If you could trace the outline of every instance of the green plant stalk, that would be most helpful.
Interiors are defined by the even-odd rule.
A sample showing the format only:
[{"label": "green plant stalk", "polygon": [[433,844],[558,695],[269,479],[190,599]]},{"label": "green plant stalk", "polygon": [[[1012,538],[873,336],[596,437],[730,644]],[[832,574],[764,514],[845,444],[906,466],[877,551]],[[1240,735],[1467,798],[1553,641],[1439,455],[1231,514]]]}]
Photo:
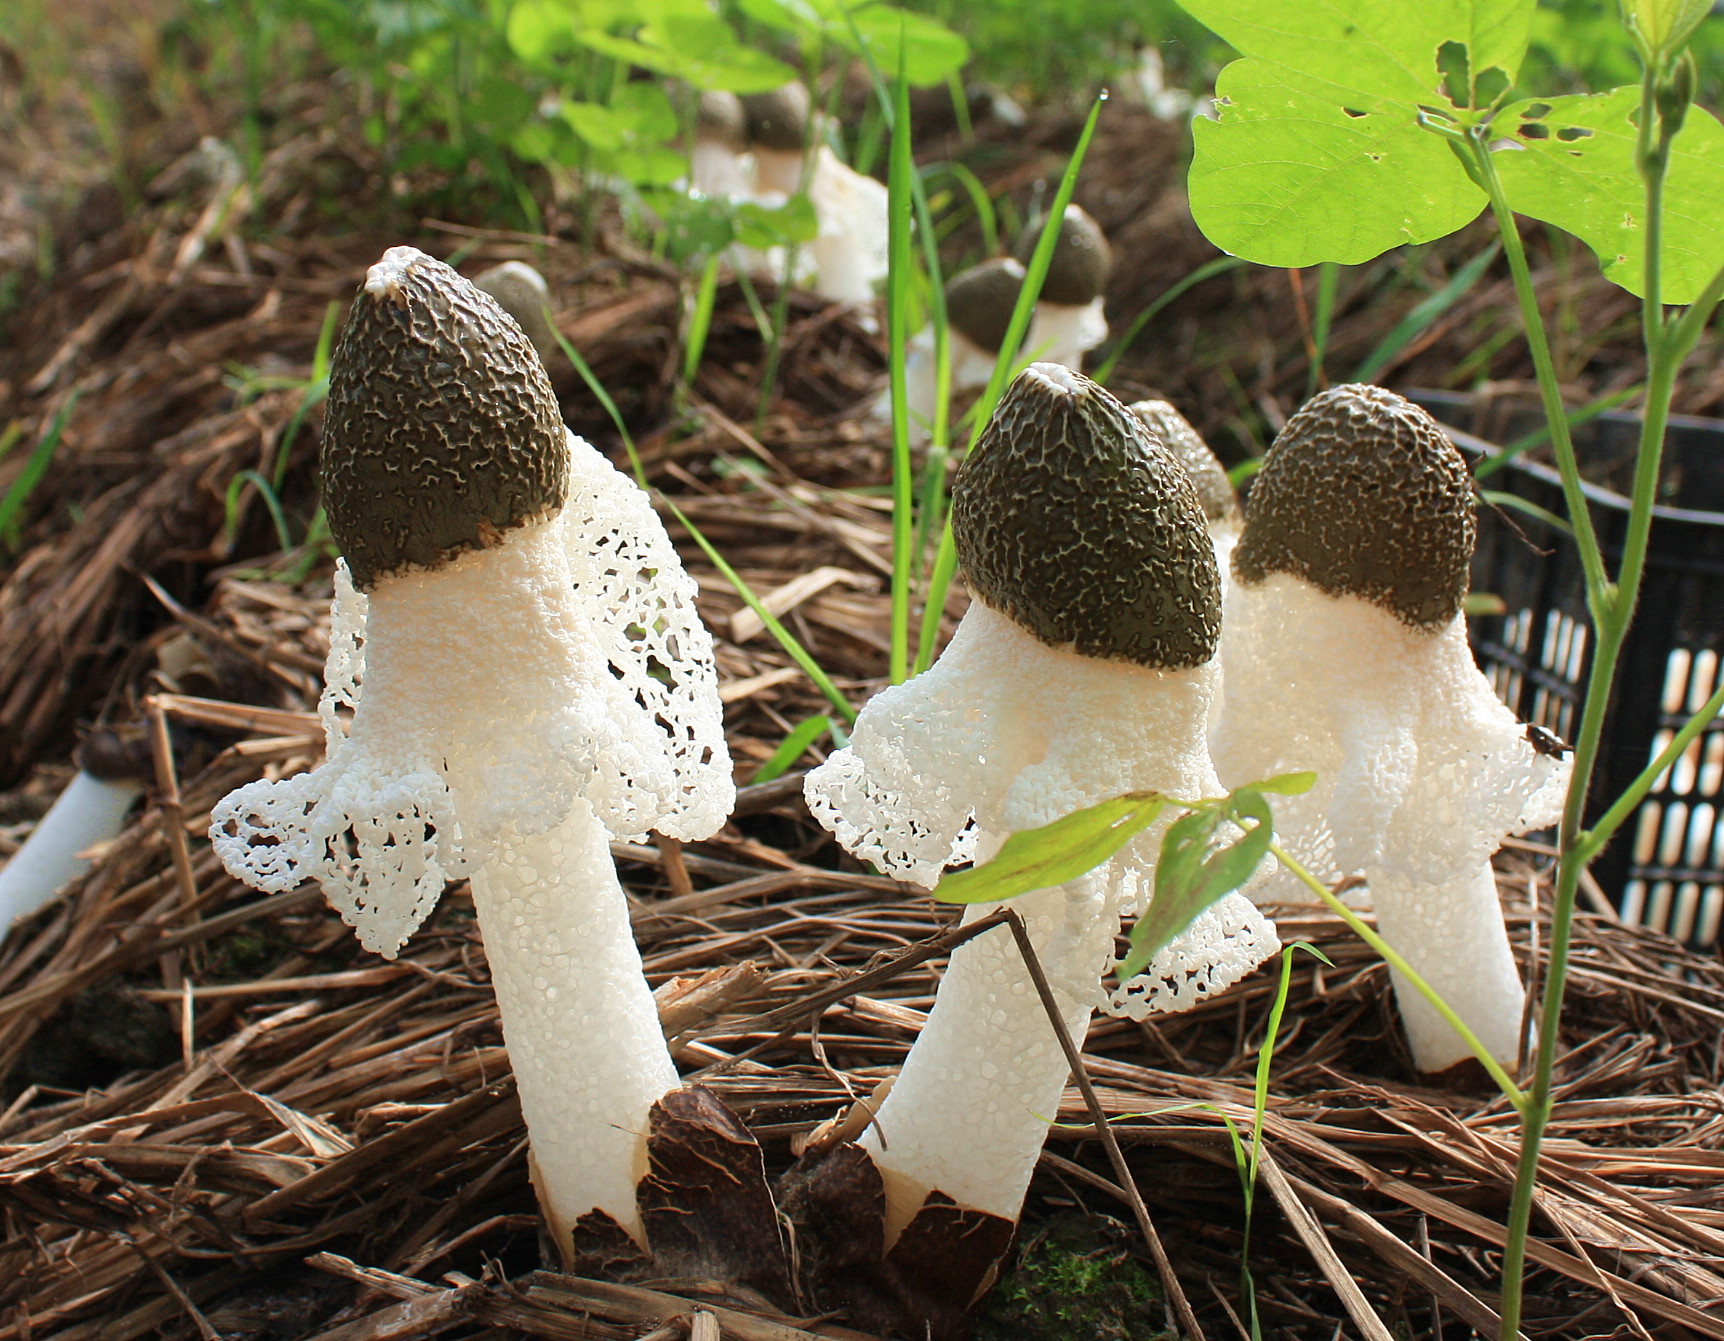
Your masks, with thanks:
[{"label": "green plant stalk", "polygon": [[1510,1104],[1524,1115],[1530,1100],[1456,1012],[1407,962],[1402,956],[1301,864],[1272,840],[1268,851],[1417,990],[1462,1040],[1498,1086]]},{"label": "green plant stalk", "polygon": [[[1645,566],[1668,416],[1676,374],[1699,332],[1687,315],[1673,325],[1665,319],[1661,290],[1662,208],[1670,136],[1658,122],[1655,94],[1658,70],[1649,62],[1643,74],[1638,163],[1645,183],[1646,213],[1642,324],[1648,363],[1647,387],[1627,531],[1615,586],[1610,585],[1594,538],[1560,401],[1545,403],[1562,479],[1587,568],[1595,647],[1574,755],[1573,775],[1560,826],[1547,974],[1538,1005],[1538,1041],[1534,1077],[1522,1115],[1522,1139],[1508,1221],[1503,1267],[1502,1335],[1515,1336],[1522,1313],[1526,1248],[1543,1136],[1553,1108],[1552,1086],[1580,874],[1606,838],[1584,832],[1584,811],[1621,650],[1631,623]],[[1475,137],[1474,144],[1505,236],[1514,229],[1488,152]],[[1514,273],[1530,341],[1534,330],[1544,337],[1530,289],[1519,269]],[[1613,808],[1614,824],[1620,825],[1630,810]],[[1721,277],[1715,277],[1702,301],[1717,288]],[[1596,582],[1590,562],[1595,558],[1600,570]]]},{"label": "green plant stalk", "polygon": [[1315,395],[1321,382],[1325,382],[1324,365],[1328,341],[1337,304],[1340,267],[1336,262],[1324,262],[1319,267],[1319,283],[1314,319],[1313,339],[1316,355],[1308,374],[1306,394],[1307,400]]},{"label": "green plant stalk", "polygon": [[720,257],[717,252],[707,258],[698,284],[685,342],[683,365],[683,382],[692,387],[704,351],[715,306]]},{"label": "green plant stalk", "polygon": [[911,335],[908,326],[914,263],[911,248],[911,227],[914,165],[912,160],[908,84],[903,77],[902,58],[894,96],[888,163],[888,258],[887,321],[892,437],[892,561],[889,675],[892,684],[904,683],[909,669],[909,606],[914,534],[914,469],[910,451],[907,388],[907,356]]}]

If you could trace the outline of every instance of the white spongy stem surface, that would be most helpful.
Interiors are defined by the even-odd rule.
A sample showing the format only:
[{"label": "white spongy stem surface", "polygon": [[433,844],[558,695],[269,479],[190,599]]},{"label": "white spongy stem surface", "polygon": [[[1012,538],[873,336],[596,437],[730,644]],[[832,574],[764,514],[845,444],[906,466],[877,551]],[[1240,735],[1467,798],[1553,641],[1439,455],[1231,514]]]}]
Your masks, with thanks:
[{"label": "white spongy stem surface", "polygon": [[691,154],[690,183],[694,190],[712,199],[739,199],[748,195],[753,185],[754,166],[751,157],[715,140],[702,139],[696,141]]},{"label": "white spongy stem surface", "polygon": [[0,939],[14,920],[30,915],[47,904],[64,884],[89,870],[89,861],[78,856],[86,849],[116,837],[124,827],[125,816],[143,788],[133,781],[103,781],[80,769],[22,845],[0,869]]},{"label": "white spongy stem surface", "polygon": [[888,190],[882,183],[857,172],[839,160],[830,147],[822,145],[817,152],[808,191],[815,210],[819,231],[809,248],[816,267],[815,292],[830,301],[865,305],[874,298],[874,285],[888,274]]},{"label": "white spongy stem surface", "polygon": [[[859,717],[850,745],[811,773],[804,787],[812,812],[847,849],[892,875],[931,887],[946,866],[989,855],[1012,832],[1033,828],[1127,791],[1156,790],[1192,798],[1219,792],[1203,738],[1216,667],[1163,671],[1046,646],[976,598],[943,656],[927,673],[875,695]],[[884,1138],[868,1137],[880,1167],[918,1186],[942,1190],[963,1204],[1015,1217],[1066,1076],[1063,1054],[1009,933],[993,931],[955,951],[932,1012],[879,1115]],[[1058,889],[1034,891],[1016,898],[1072,1035],[1081,1040],[1100,991],[1122,915],[1149,892],[1165,818],[1128,844],[1113,860]],[[1246,901],[1231,895],[1175,942],[1113,1003],[1126,1014],[1182,1008],[1237,979],[1278,948],[1272,928]]]},{"label": "white spongy stem surface", "polygon": [[[1373,868],[1368,874],[1380,934],[1463,1020],[1497,1061],[1512,1066],[1519,1054],[1525,995],[1502,915],[1495,875],[1489,859],[1441,884],[1422,884],[1408,879],[1405,872]],[[1441,1071],[1472,1055],[1465,1042],[1399,971],[1393,973],[1397,1001],[1417,1068],[1426,1074]]]},{"label": "white spongy stem surface", "polygon": [[[937,406],[938,370],[932,326],[923,328],[911,341],[906,356],[906,395],[912,441],[925,441],[931,434]],[[948,353],[951,365],[950,389],[953,394],[986,386],[995,365],[995,355],[987,352],[954,328],[948,328]],[[886,423],[892,416],[891,390],[889,386],[880,393],[871,410],[872,417]]]},{"label": "white spongy stem surface", "polygon": [[1081,373],[1084,355],[1107,338],[1108,331],[1103,298],[1099,296],[1088,305],[1077,306],[1038,302],[1031,320],[1024,348],[1033,361],[1059,364]]},{"label": "white spongy stem surface", "polygon": [[610,854],[607,832],[586,803],[579,801],[559,827],[524,839],[505,832],[488,860],[473,871],[471,881],[509,1053],[532,1143],[541,1197],[560,1233],[595,1206],[608,1213],[639,1240],[641,1231],[635,1196],[638,1179],[645,1171],[645,1125],[650,1105],[678,1083],[630,928],[628,911]]}]

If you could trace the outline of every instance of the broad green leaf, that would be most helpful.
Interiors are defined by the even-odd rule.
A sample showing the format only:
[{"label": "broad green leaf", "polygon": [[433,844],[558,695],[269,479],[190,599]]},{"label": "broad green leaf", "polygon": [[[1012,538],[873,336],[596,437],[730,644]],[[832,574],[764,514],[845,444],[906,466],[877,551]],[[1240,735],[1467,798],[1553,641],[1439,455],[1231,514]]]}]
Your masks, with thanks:
[{"label": "broad green leaf", "polygon": [[[1204,910],[1248,881],[1267,854],[1273,833],[1271,810],[1259,788],[1238,788],[1224,805],[1213,805],[1191,812],[1170,826],[1164,836],[1156,870],[1155,889],[1149,906],[1131,929],[1131,949],[1117,971],[1122,980],[1138,974]],[[1230,841],[1216,842],[1224,824],[1243,831]],[[1293,781],[1301,775],[1289,775],[1273,782]]]},{"label": "broad green leaf", "polygon": [[745,93],[764,92],[779,87],[795,78],[795,70],[763,52],[739,42],[728,24],[719,16],[703,11],[666,15],[641,32],[642,40],[679,55],[679,73],[697,87]]},{"label": "broad green leaf", "polygon": [[623,148],[627,140],[627,127],[625,119],[617,115],[611,108],[595,103],[570,101],[563,103],[561,109],[563,116],[573,130],[587,143],[596,149],[614,151]]},{"label": "broad green leaf", "polygon": [[522,60],[532,63],[545,61],[574,47],[582,25],[578,16],[556,0],[520,0],[510,11],[505,26],[505,36],[511,48]]},{"label": "broad green leaf", "polygon": [[[1630,85],[1607,93],[1519,101],[1503,109],[1492,125],[1517,149],[1499,148],[1494,158],[1512,208],[1574,234],[1593,248],[1605,276],[1637,296],[1643,292],[1645,196],[1635,164],[1636,126],[1641,90]],[[1669,303],[1691,302],[1724,262],[1724,124],[1699,106],[1691,108],[1672,146],[1664,199],[1663,300]]]},{"label": "broad green leaf", "polygon": [[1357,107],[1360,101],[1395,100],[1408,104],[1435,103],[1442,78],[1438,68],[1439,50],[1447,43],[1464,44],[1473,77],[1493,66],[1513,79],[1525,51],[1534,4],[1532,0],[1304,0],[1181,0],[1183,7],[1247,57],[1257,57],[1321,83],[1342,102]]},{"label": "broad green leaf", "polygon": [[781,245],[808,243],[818,235],[818,220],[811,201],[806,194],[800,193],[788,200],[783,206],[771,208],[750,202],[737,206],[734,215],[734,225],[737,239],[747,246],[758,249]]},{"label": "broad green leaf", "polygon": [[1345,100],[1276,64],[1252,58],[1228,65],[1217,82],[1217,121],[1199,118],[1194,125],[1196,151],[1187,183],[1193,216],[1206,236],[1225,251],[1268,266],[1303,267],[1323,262],[1362,263],[1397,245],[1429,241],[1463,227],[1485,207],[1485,194],[1469,180],[1445,141],[1417,125],[1417,108],[1356,91]]},{"label": "broad green leaf", "polygon": [[1711,0],[1623,0],[1624,17],[1641,35],[1654,52],[1664,55],[1675,54],[1687,40],[1712,9]]},{"label": "broad green leaf", "polygon": [[611,101],[612,112],[626,121],[631,136],[637,142],[662,142],[675,138],[679,129],[678,117],[664,88],[655,82],[639,81],[622,84]]},{"label": "broad green leaf", "polygon": [[[902,71],[902,77],[914,87],[935,86],[962,69],[969,59],[969,46],[962,37],[934,18],[881,4],[871,4],[854,12],[856,29],[881,71]],[[833,34],[847,46],[853,45],[854,38],[847,25]],[[901,34],[904,49],[900,54]]]},{"label": "broad green leaf", "polygon": [[1159,793],[1132,793],[1074,812],[1047,825],[1011,835],[991,862],[943,877],[932,896],[942,902],[966,904],[999,901],[1037,889],[1055,887],[1084,874],[1111,857],[1157,818],[1168,802]]}]

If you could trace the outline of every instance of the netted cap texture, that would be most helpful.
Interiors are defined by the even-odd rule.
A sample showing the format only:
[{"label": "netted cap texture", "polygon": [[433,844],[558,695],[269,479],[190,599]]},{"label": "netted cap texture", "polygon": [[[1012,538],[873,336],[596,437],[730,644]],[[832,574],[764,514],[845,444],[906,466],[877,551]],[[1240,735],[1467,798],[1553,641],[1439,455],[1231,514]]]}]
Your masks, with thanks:
[{"label": "netted cap texture", "polygon": [[1025,277],[1023,266],[1014,258],[1002,257],[984,262],[954,276],[947,284],[944,296],[950,325],[981,349],[990,353],[997,352],[1005,339],[1013,311]]},{"label": "netted cap texture", "polygon": [[1151,399],[1135,402],[1129,407],[1173,452],[1189,473],[1210,524],[1237,526],[1242,522],[1242,512],[1237,495],[1221,464],[1195,427],[1168,401]]},{"label": "netted cap texture", "polygon": [[1408,625],[1433,630],[1446,625],[1463,606],[1476,534],[1471,477],[1463,456],[1427,413],[1402,397],[1380,387],[1352,384],[1332,388],[1309,401],[1278,433],[1250,490],[1242,539],[1234,553],[1234,576],[1243,583],[1261,582],[1269,573],[1284,572],[1303,578],[1329,594],[1357,596],[1389,610]]},{"label": "netted cap texture", "polygon": [[[1058,232],[1058,239],[1039,296],[1040,302],[1076,306],[1088,304],[1103,293],[1111,266],[1111,249],[1101,228],[1091,216],[1078,205],[1067,205]],[[1027,266],[1039,240],[1041,229],[1033,226],[1021,235],[1014,251],[1018,260]]]},{"label": "netted cap texture", "polygon": [[768,92],[742,95],[740,100],[746,114],[749,139],[762,148],[782,152],[800,151],[806,147],[806,134],[811,108],[809,90],[798,80]]},{"label": "netted cap texture", "polygon": [[732,92],[720,90],[707,90],[700,93],[697,106],[695,128],[697,138],[721,144],[734,150],[746,148],[748,137],[748,117],[741,99]]},{"label": "netted cap texture", "polygon": [[1201,503],[1185,469],[1125,406],[1095,383],[1060,365],[1037,363],[1016,377],[953,483],[952,521],[958,554],[971,589],[1044,642],[1092,657],[1118,658],[1166,670],[1194,666],[1214,656],[1220,631],[1220,581]]},{"label": "netted cap texture", "polygon": [[438,572],[415,571],[382,583],[368,598],[339,575],[322,704],[329,758],[312,773],[242,787],[219,804],[212,816],[211,841],[233,875],[271,893],[315,878],[367,947],[392,956],[428,912],[446,883],[487,861],[500,843],[547,832],[584,799],[615,838],[639,837],[655,826],[676,836],[705,837],[721,824],[733,799],[709,636],[694,615],[694,590],[644,495],[585,444],[571,438],[574,508],[512,532],[505,543],[458,557]]},{"label": "netted cap texture", "polygon": [[411,248],[397,247],[372,267],[357,294],[332,358],[322,454],[323,497],[330,527],[360,590],[370,590],[380,578],[412,567],[435,568],[455,554],[493,544],[509,529],[550,514],[562,505],[568,484],[560,411],[543,365],[529,338],[500,305],[449,267]]},{"label": "netted cap texture", "polygon": [[[1549,824],[1559,811],[1569,765],[1536,751],[1474,662],[1460,615],[1434,634],[1410,627],[1385,610],[1356,597],[1331,597],[1298,577],[1275,573],[1254,586],[1236,582],[1229,593],[1222,647],[1226,694],[1210,747],[1223,785],[1232,786],[1296,770],[1315,770],[1318,784],[1303,796],[1272,798],[1279,843],[1326,882],[1386,864],[1437,885],[1489,858],[1506,835]],[[1264,891],[1264,897],[1300,896],[1290,878]]]}]

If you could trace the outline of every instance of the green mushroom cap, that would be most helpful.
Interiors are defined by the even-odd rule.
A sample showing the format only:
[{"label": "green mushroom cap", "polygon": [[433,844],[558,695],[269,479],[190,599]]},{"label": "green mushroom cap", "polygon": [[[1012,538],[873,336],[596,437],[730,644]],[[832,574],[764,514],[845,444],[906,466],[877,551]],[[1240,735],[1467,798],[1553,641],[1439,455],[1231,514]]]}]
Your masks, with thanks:
[{"label": "green mushroom cap", "polygon": [[771,151],[800,152],[806,147],[806,132],[811,110],[810,96],[807,87],[799,81],[794,81],[770,92],[741,95],[740,102],[746,114],[748,135],[757,146]]},{"label": "green mushroom cap", "polygon": [[569,479],[564,427],[548,376],[530,340],[499,304],[448,266],[411,248],[397,247],[372,267],[358,292],[332,358],[321,464],[327,521],[360,590],[371,590],[380,579],[411,568],[435,569],[465,551],[496,545],[516,526],[554,514],[565,501]]},{"label": "green mushroom cap", "polygon": [[1025,277],[1024,267],[1014,258],[995,258],[965,270],[948,282],[944,297],[950,325],[986,353],[996,353],[1003,342]]},{"label": "green mushroom cap", "polygon": [[1091,657],[1120,659],[1169,670],[1202,665],[1216,652],[1221,622],[1220,582],[1202,506],[1185,467],[1129,410],[1096,383],[1060,365],[1039,362],[1017,375],[953,483],[952,522],[957,551],[972,591],[1043,642]]},{"label": "green mushroom cap", "polygon": [[1463,607],[1476,535],[1471,476],[1461,453],[1425,411],[1395,393],[1376,386],[1353,384],[1333,388],[1308,401],[1277,435],[1252,486],[1246,509],[1246,524],[1232,560],[1235,578],[1249,585],[1278,572],[1300,577],[1331,596],[1357,596],[1381,607],[1415,629],[1433,631],[1448,624]]},{"label": "green mushroom cap", "polygon": [[[1058,231],[1058,239],[1040,294],[1040,300],[1059,305],[1086,306],[1102,293],[1111,267],[1111,249],[1100,227],[1090,215],[1077,205],[1068,205]],[[1014,253],[1019,261],[1027,266],[1039,240],[1041,228],[1033,226],[1020,235]]]},{"label": "green mushroom cap", "polygon": [[748,117],[741,99],[734,93],[721,90],[707,90],[700,93],[696,110],[695,132],[697,139],[714,142],[739,151],[746,147],[748,138]]},{"label": "green mushroom cap", "polygon": [[1173,452],[1190,474],[1206,516],[1211,523],[1241,524],[1242,511],[1234,489],[1219,461],[1192,424],[1168,401],[1151,399],[1135,402],[1129,407]]}]

